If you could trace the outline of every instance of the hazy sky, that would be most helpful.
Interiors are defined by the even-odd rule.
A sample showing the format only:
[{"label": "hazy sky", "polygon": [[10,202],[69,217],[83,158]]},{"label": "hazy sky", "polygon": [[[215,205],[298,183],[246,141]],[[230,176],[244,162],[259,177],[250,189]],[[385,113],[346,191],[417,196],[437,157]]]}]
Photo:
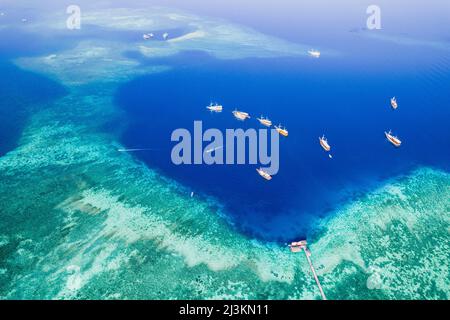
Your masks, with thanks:
[{"label": "hazy sky", "polygon": [[450,41],[450,0],[338,0],[254,0],[111,0],[107,1],[77,0],[0,0],[0,10],[5,10],[9,7],[35,8],[33,11],[48,10],[64,10],[68,5],[73,4],[79,5],[83,10],[90,10],[93,3],[98,7],[135,7],[149,7],[155,5],[183,9],[198,14],[224,18],[231,21],[253,27],[260,31],[288,38],[292,37],[296,38],[301,31],[306,36],[312,31],[317,34],[341,31],[365,26],[367,17],[366,10],[369,5],[375,4],[381,8],[383,30],[400,34],[411,34],[435,37]]}]

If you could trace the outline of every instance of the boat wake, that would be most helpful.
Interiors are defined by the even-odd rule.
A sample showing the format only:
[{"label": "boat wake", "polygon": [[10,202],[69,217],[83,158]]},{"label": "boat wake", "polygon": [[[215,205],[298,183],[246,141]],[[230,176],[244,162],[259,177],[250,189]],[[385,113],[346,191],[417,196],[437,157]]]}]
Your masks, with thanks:
[{"label": "boat wake", "polygon": [[145,148],[132,148],[130,149],[117,149],[118,152],[130,152],[147,151],[154,151],[159,149]]}]

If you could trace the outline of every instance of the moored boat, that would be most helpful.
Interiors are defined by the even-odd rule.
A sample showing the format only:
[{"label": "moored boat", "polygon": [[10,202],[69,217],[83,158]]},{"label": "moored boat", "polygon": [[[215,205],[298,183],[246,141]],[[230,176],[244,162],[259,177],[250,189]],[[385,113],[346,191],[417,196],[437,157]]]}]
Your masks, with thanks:
[{"label": "moored boat", "polygon": [[275,126],[276,131],[281,135],[287,137],[288,135],[288,130],[280,125],[279,126]]},{"label": "moored boat", "polygon": [[270,127],[272,126],[272,121],[267,118],[264,118],[262,115],[259,119],[258,117],[257,119],[261,124],[265,126]]},{"label": "moored boat", "polygon": [[250,118],[249,114],[245,112],[235,110],[235,111],[232,112],[235,118],[239,120],[243,121],[249,118]]},{"label": "moored boat", "polygon": [[214,112],[222,112],[223,108],[223,106],[216,103],[215,104],[211,103],[210,105],[206,107],[209,111]]},{"label": "moored boat", "polygon": [[323,136],[319,138],[320,144],[325,151],[329,152],[331,149],[331,147],[328,142],[326,138],[324,137],[326,136]]},{"label": "moored boat", "polygon": [[398,108],[398,104],[396,100],[396,97],[392,97],[394,98],[391,98],[391,105],[394,110]]},{"label": "moored boat", "polygon": [[311,57],[318,58],[319,58],[321,54],[320,51],[314,50],[312,49],[308,51],[308,53]]},{"label": "moored boat", "polygon": [[147,34],[143,34],[143,39],[146,40],[152,39],[154,37],[153,33],[145,33]]},{"label": "moored boat", "polygon": [[258,169],[256,169],[256,170],[260,176],[264,178],[265,179],[270,181],[272,178],[273,177],[261,168]]},{"label": "moored boat", "polygon": [[391,131],[387,132],[385,132],[385,135],[389,142],[390,142],[396,147],[400,147],[402,143],[400,139],[397,137],[392,135]]}]

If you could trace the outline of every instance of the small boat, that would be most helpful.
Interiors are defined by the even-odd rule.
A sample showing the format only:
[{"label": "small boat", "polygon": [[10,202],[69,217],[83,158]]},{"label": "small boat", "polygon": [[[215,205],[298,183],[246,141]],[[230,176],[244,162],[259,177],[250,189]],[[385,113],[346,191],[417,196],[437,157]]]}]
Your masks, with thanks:
[{"label": "small boat", "polygon": [[250,118],[249,114],[245,112],[235,110],[235,111],[232,112],[236,119],[243,121],[249,118]]},{"label": "small boat", "polygon": [[265,126],[270,127],[272,126],[272,120],[271,122],[268,118],[264,118],[262,115],[259,119],[258,117],[257,119],[261,124]]},{"label": "small boat", "polygon": [[387,132],[385,132],[385,135],[389,142],[390,142],[396,147],[400,147],[402,142],[398,138],[398,137],[392,135],[391,131]]},{"label": "small boat", "polygon": [[257,169],[256,170],[260,176],[264,178],[265,179],[270,181],[272,178],[272,176],[270,175],[265,171],[261,168]]},{"label": "small boat", "polygon": [[214,152],[223,148],[223,146],[219,146],[221,147],[212,148],[212,149],[205,150],[205,153],[208,154]]},{"label": "small boat", "polygon": [[279,126],[275,126],[276,131],[281,135],[287,137],[288,135],[288,130],[280,125]]},{"label": "small boat", "polygon": [[325,136],[321,136],[323,137],[319,138],[320,144],[325,151],[329,152],[331,149],[330,145],[328,143],[327,138],[326,140]]},{"label": "small boat", "polygon": [[218,112],[216,113],[222,112],[223,108],[223,106],[216,103],[210,103],[210,105],[206,107],[209,111],[214,112]]},{"label": "small boat", "polygon": [[163,39],[166,40],[168,39],[169,35],[167,32],[163,34]]},{"label": "small boat", "polygon": [[308,51],[308,53],[311,57],[318,58],[319,58],[321,54],[320,51],[314,50],[312,49]]},{"label": "small boat", "polygon": [[391,101],[391,105],[394,110],[398,108],[398,104],[396,100],[396,97],[392,97],[394,98],[391,98],[390,103]]},{"label": "small boat", "polygon": [[154,34],[152,33],[146,33],[148,34],[143,34],[143,39],[146,40],[152,39],[154,36]]},{"label": "small boat", "polygon": [[26,23],[28,20],[26,18],[24,18],[20,20],[22,21],[20,22]]}]

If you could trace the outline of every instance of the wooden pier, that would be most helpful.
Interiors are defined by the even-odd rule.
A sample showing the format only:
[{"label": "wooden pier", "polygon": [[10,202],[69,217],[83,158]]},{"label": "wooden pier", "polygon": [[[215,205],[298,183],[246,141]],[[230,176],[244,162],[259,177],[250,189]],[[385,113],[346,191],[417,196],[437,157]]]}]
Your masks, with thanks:
[{"label": "wooden pier", "polygon": [[303,251],[305,254],[310,267],[311,271],[312,272],[320,293],[323,300],[327,300],[315,270],[310,257],[311,253],[308,249],[306,240],[301,241],[297,242],[292,242],[289,246],[291,250],[291,252],[295,253],[298,252]]}]

